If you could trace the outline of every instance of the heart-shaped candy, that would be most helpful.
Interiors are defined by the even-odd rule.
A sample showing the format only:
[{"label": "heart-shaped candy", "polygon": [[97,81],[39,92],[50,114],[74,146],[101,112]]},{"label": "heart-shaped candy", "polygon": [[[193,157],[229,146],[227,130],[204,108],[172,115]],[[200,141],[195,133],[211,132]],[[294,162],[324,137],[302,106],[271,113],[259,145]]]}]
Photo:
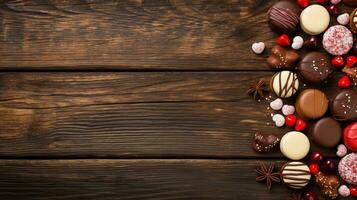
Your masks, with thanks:
[{"label": "heart-shaped candy", "polygon": [[331,3],[336,5],[340,3],[342,1],[340,0],[330,0]]},{"label": "heart-shaped candy", "polygon": [[332,66],[339,68],[340,68],[344,67],[345,63],[345,62],[342,56],[335,56],[331,61]]},{"label": "heart-shaped candy", "polygon": [[284,126],[285,122],[285,119],[283,115],[279,114],[275,114],[274,116],[273,114],[272,120],[276,123],[274,124],[278,127],[280,127]]},{"label": "heart-shaped candy", "polygon": [[265,48],[265,44],[262,42],[257,42],[259,43],[254,43],[252,44],[252,48],[253,52],[257,54],[261,54],[264,50]]},{"label": "heart-shaped candy", "polygon": [[280,138],[273,134],[264,134],[257,132],[256,134],[255,132],[254,138],[252,143],[252,147],[255,151],[260,153],[264,152],[268,152],[272,150],[276,147],[280,140]]},{"label": "heart-shaped candy", "polygon": [[294,36],[293,42],[291,46],[292,48],[296,50],[301,49],[304,43],[304,41],[302,37],[300,36],[296,36],[295,38]]},{"label": "heart-shaped candy", "polygon": [[283,105],[283,103],[282,99],[278,98],[276,99],[270,103],[270,107],[274,110],[278,110],[277,111],[281,109]]},{"label": "heart-shaped candy", "polygon": [[302,119],[298,119],[296,120],[295,129],[297,131],[302,131],[307,127],[307,123],[303,120]]},{"label": "heart-shaped candy", "polygon": [[340,157],[344,157],[347,153],[347,149],[345,145],[341,144],[339,146],[338,144],[336,155]]},{"label": "heart-shaped candy", "polygon": [[342,25],[347,25],[350,21],[350,17],[348,13],[346,13],[339,15],[337,18],[337,22]]},{"label": "heart-shaped candy", "polygon": [[277,43],[281,46],[286,47],[286,46],[290,46],[291,43],[290,40],[289,36],[285,34],[280,35],[277,39]]},{"label": "heart-shaped candy", "polygon": [[338,87],[343,89],[348,88],[351,86],[351,82],[350,78],[346,75],[344,76],[342,76],[338,81]]},{"label": "heart-shaped candy", "polygon": [[293,127],[295,125],[297,118],[295,115],[288,115],[287,117],[286,115],[285,121],[286,125],[290,127]]},{"label": "heart-shaped candy", "polygon": [[347,67],[352,67],[350,68],[354,67],[354,66],[357,62],[357,57],[355,56],[348,56],[346,60],[347,60]]},{"label": "heart-shaped candy", "polygon": [[284,105],[282,108],[282,113],[286,116],[291,115],[295,113],[295,107],[291,105]]}]

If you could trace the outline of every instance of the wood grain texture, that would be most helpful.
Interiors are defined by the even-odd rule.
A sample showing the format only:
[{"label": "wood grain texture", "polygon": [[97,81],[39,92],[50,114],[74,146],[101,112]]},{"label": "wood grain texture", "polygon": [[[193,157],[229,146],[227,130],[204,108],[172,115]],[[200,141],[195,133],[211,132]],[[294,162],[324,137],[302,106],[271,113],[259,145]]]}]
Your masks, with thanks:
[{"label": "wood grain texture", "polygon": [[[118,157],[173,157],[178,158],[211,157],[233,158],[248,157],[282,157],[279,153],[264,155],[258,155],[252,151],[250,144],[252,136],[256,131],[269,132],[282,134],[290,129],[278,129],[271,122],[270,115],[271,111],[267,110],[267,102],[257,103],[245,94],[246,84],[256,78],[262,78],[269,77],[270,72],[176,72],[98,73],[0,73],[0,111],[2,115],[0,122],[0,156],[7,157]],[[328,155],[334,155],[334,150],[324,151]]]},{"label": "wood grain texture", "polygon": [[250,50],[251,43],[255,41],[266,41],[270,47],[274,37],[266,22],[266,11],[274,1],[256,0],[227,0],[223,1],[207,0],[191,1],[187,0],[153,1],[142,0],[116,1],[89,0],[81,1],[42,1],[38,0],[30,1],[21,0],[15,1],[0,1],[0,69],[12,70],[21,69],[120,69],[143,69],[150,70],[161,69],[190,70],[213,69],[225,69],[244,70],[267,69],[264,64],[264,56],[259,57],[254,55]]},{"label": "wood grain texture", "polygon": [[[143,160],[104,160],[0,160],[0,199],[34,199],[38,200],[83,199],[114,199],[127,200],[132,199],[159,200],[194,199],[211,200],[223,199],[221,200],[248,199],[267,200],[265,199],[278,200],[286,199],[293,192],[280,184],[274,184],[271,192],[266,191],[265,184],[255,182],[255,174],[254,169],[260,160]],[[338,198],[347,200],[352,198]]]}]

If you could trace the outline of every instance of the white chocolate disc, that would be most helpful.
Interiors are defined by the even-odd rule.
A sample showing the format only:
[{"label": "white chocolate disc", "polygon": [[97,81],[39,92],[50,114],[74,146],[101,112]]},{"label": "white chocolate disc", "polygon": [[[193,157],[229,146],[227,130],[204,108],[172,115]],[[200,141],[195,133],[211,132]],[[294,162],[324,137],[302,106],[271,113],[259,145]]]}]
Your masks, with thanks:
[{"label": "white chocolate disc", "polygon": [[323,32],[328,28],[330,21],[330,16],[326,8],[320,5],[311,5],[303,10],[300,16],[300,21],[301,27],[305,33],[312,35],[317,35]]},{"label": "white chocolate disc", "polygon": [[277,73],[272,77],[271,84],[271,88],[275,93],[278,96],[284,98],[288,98],[295,94],[297,91],[299,87],[299,81],[296,74],[292,72],[288,71],[282,71]]},{"label": "white chocolate disc", "polygon": [[286,133],[282,138],[280,144],[280,149],[283,155],[288,158],[292,160],[299,160],[303,158],[308,154],[310,147],[310,143],[308,137],[304,134],[300,132],[294,131],[293,131]]}]

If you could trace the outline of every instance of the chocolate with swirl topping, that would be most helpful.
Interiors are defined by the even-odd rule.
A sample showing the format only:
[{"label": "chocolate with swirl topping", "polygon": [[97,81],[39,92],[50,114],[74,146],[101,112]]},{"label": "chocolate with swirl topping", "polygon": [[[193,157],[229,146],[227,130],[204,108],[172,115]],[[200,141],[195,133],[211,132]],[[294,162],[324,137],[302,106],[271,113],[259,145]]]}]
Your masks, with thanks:
[{"label": "chocolate with swirl topping", "polygon": [[300,189],[307,185],[311,179],[311,175],[309,169],[307,165],[301,162],[297,161],[292,161],[294,162],[289,162],[284,165],[281,169],[281,180],[289,187],[295,189]]},{"label": "chocolate with swirl topping", "polygon": [[270,26],[272,30],[278,33],[290,33],[295,31],[297,26],[299,22],[299,18],[300,12],[296,5],[288,1],[280,1],[272,6],[268,12],[268,21]]}]

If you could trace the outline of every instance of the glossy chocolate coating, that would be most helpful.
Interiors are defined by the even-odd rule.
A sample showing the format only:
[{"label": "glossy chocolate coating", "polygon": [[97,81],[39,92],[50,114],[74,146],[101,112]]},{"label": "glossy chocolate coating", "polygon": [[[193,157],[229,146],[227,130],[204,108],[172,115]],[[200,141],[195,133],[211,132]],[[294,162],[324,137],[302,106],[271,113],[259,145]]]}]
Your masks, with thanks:
[{"label": "glossy chocolate coating", "polygon": [[296,5],[288,1],[280,1],[272,6],[268,12],[268,19],[269,25],[273,31],[277,32],[278,33],[290,33],[295,31],[297,26],[299,22],[299,18],[300,12]]},{"label": "glossy chocolate coating", "polygon": [[326,112],[328,108],[328,100],[325,94],[319,90],[315,89],[307,89],[303,91],[302,91],[297,98],[296,103],[296,110],[301,117],[309,119],[316,119],[322,117]]},{"label": "glossy chocolate coating", "polygon": [[326,54],[318,52],[311,52],[302,57],[302,58],[298,66],[298,71],[300,76],[305,80],[309,82],[316,83],[317,83],[321,82],[325,80],[330,76],[333,71],[333,69],[328,58]]},{"label": "glossy chocolate coating", "polygon": [[350,89],[345,89],[347,90],[339,90],[339,91],[331,101],[330,106],[330,110],[335,119],[341,121],[353,121],[357,120],[357,92]]},{"label": "glossy chocolate coating", "polygon": [[341,139],[342,131],[340,124],[335,120],[334,119],[329,117],[326,117],[321,119],[316,122],[311,130],[311,135],[313,142],[323,147],[333,147],[337,145]]},{"label": "glossy chocolate coating", "polygon": [[275,45],[272,49],[271,54],[268,58],[267,61],[267,65],[273,70],[279,70],[286,69],[293,70],[300,57],[294,50],[287,50],[282,47],[278,45]]}]

